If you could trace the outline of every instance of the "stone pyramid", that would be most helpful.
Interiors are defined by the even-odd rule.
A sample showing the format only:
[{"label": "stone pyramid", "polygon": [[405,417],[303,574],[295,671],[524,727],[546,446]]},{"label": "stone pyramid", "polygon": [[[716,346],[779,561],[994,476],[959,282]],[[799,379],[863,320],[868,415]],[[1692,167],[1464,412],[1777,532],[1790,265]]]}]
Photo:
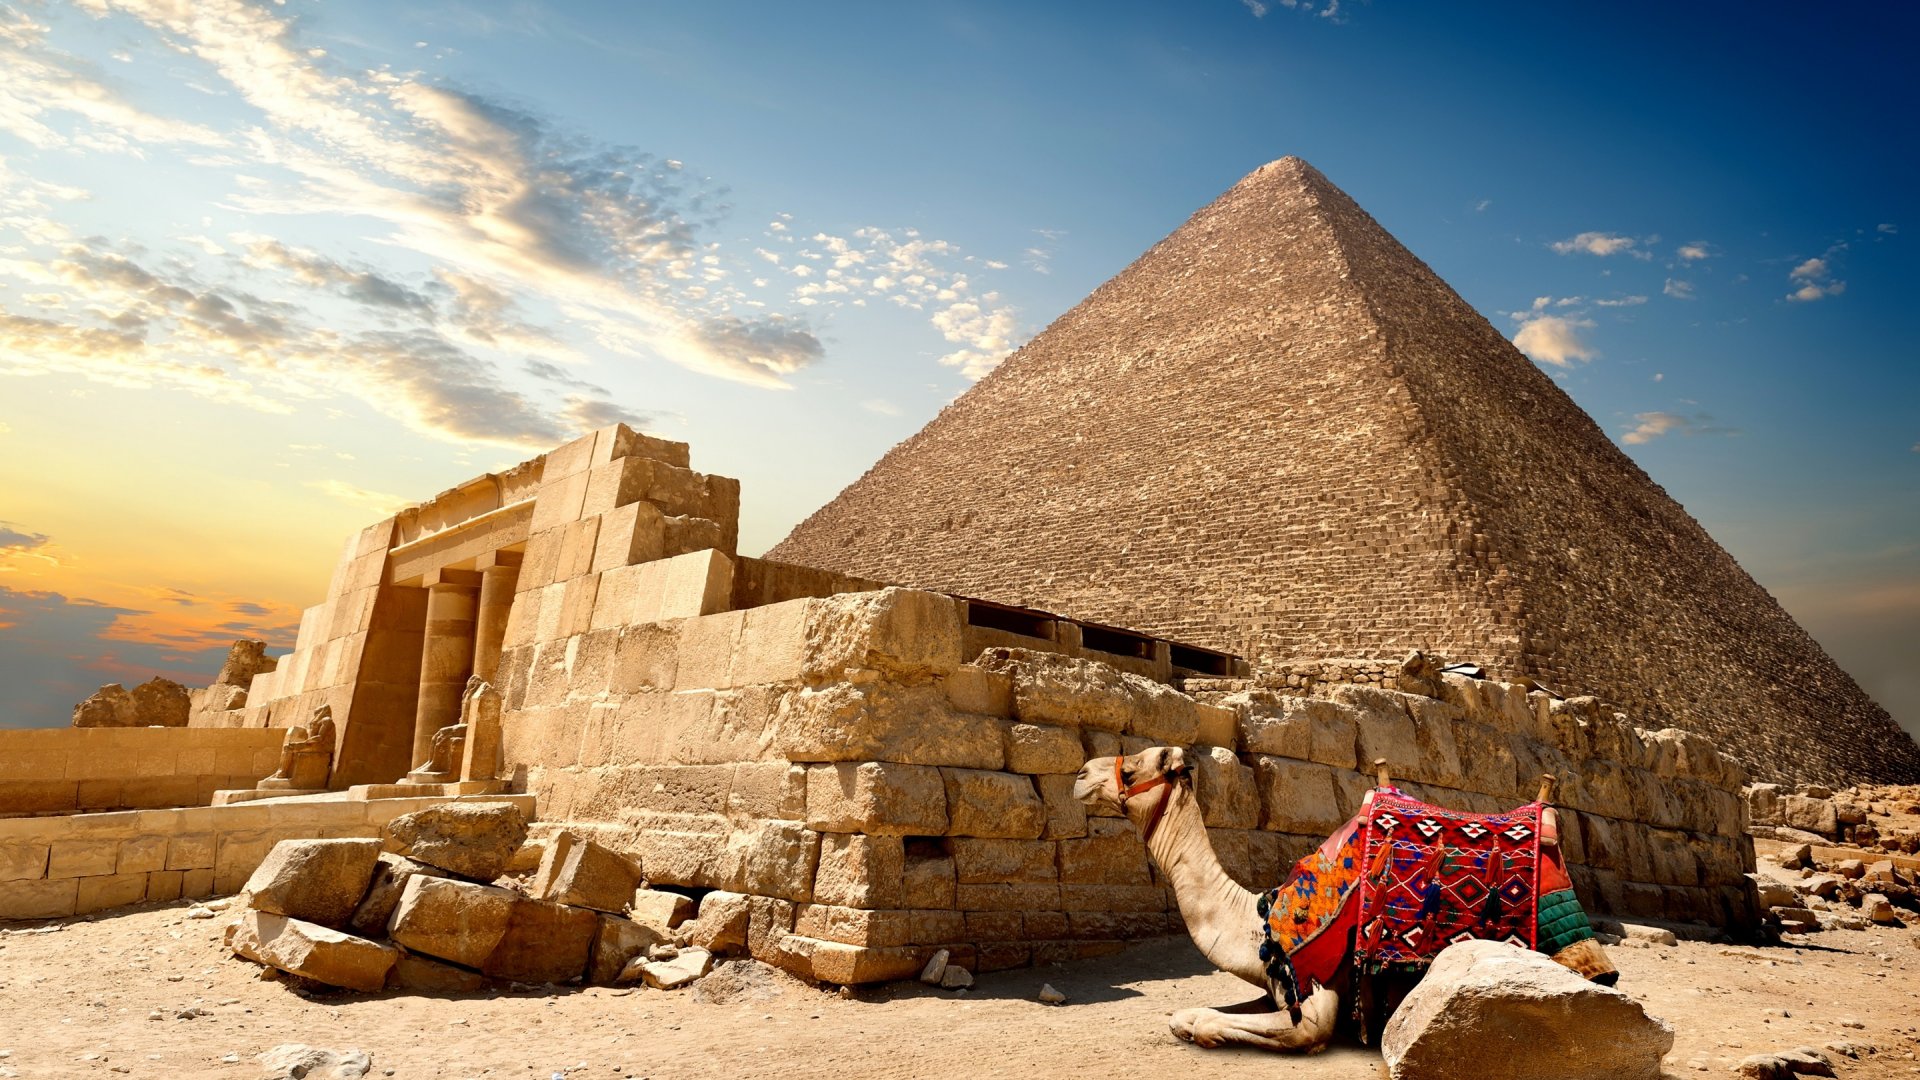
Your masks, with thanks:
[{"label": "stone pyramid", "polygon": [[1667,723],[1716,738],[1765,779],[1920,781],[1920,749],[1728,554],[1531,361],[1338,188],[1305,162],[1289,157],[1250,174],[1058,320],[792,532],[768,557],[1098,620],[1273,662],[1296,658],[1397,656],[1413,648],[1614,702],[1641,723]]}]

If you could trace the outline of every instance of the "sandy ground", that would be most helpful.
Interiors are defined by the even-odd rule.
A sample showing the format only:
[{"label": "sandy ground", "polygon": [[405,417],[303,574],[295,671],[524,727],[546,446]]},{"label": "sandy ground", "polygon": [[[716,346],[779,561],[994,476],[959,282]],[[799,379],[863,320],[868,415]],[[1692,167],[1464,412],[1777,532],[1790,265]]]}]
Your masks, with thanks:
[{"label": "sandy ground", "polygon": [[[656,1078],[1069,1077],[1144,1075],[1382,1077],[1384,1068],[1374,1049],[1342,1044],[1311,1060],[1240,1050],[1202,1050],[1173,1040],[1164,1021],[1176,1008],[1246,1001],[1251,988],[1211,969],[1185,940],[1154,940],[1097,960],[983,976],[974,991],[944,992],[915,985],[870,989],[850,999],[769,973],[734,998],[719,1004],[688,991],[582,989],[437,999],[398,995],[305,997],[228,954],[219,942],[225,919],[187,919],[185,904],[164,904],[0,932],[0,1077],[214,1077],[254,1080],[259,1052],[287,1041],[370,1052],[374,1077]],[[1875,1049],[1858,1060],[1836,1057],[1841,1077],[1914,1076],[1920,1065],[1920,932],[1881,927],[1870,931],[1822,933],[1805,947],[1735,948],[1698,943],[1612,950],[1625,989],[1677,1028],[1668,1076],[1721,1075],[1748,1053],[1846,1041]],[[1050,1008],[1034,1001],[1043,981],[1069,994],[1069,1004]]]}]

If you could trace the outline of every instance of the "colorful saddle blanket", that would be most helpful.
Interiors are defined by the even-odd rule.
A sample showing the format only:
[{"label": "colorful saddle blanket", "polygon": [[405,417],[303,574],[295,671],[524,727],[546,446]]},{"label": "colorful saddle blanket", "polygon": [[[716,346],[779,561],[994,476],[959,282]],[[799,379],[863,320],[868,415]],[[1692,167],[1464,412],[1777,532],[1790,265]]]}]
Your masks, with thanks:
[{"label": "colorful saddle blanket", "polygon": [[1413,800],[1394,788],[1376,789],[1367,805],[1311,854],[1297,862],[1284,882],[1258,900],[1267,935],[1260,954],[1290,1010],[1317,985],[1331,983],[1342,963],[1351,958],[1362,976],[1392,971],[1420,973],[1446,946],[1467,939],[1501,940],[1551,953],[1592,934],[1563,866],[1558,845],[1541,846],[1541,805],[1535,802],[1501,814],[1480,814],[1448,810]]}]

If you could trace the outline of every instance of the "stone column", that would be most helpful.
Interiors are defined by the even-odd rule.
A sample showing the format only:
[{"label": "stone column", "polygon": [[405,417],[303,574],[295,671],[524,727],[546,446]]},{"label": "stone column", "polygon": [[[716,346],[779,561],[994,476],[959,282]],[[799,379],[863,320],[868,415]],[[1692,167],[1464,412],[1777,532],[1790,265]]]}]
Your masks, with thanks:
[{"label": "stone column", "polygon": [[473,670],[477,599],[481,575],[472,571],[440,570],[425,575],[428,597],[419,694],[413,742],[412,763],[416,768],[429,760],[434,732],[458,722],[464,687]]},{"label": "stone column", "polygon": [[492,683],[495,679],[503,644],[506,624],[514,598],[520,562],[519,553],[497,552],[480,559],[481,582],[475,631],[475,645],[472,673]]}]

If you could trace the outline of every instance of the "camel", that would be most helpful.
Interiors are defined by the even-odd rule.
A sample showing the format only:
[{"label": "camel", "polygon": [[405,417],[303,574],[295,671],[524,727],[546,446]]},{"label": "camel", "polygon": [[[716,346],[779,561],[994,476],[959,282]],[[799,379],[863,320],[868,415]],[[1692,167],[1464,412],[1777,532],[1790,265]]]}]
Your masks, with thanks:
[{"label": "camel", "polygon": [[[1349,960],[1330,981],[1283,988],[1274,978],[1265,952],[1267,911],[1259,895],[1240,886],[1223,869],[1209,841],[1183,749],[1172,747],[1153,747],[1123,758],[1098,757],[1085,764],[1073,792],[1082,803],[1122,814],[1141,831],[1150,857],[1170,884],[1192,941],[1214,966],[1263,990],[1264,998],[1231,1007],[1185,1009],[1171,1015],[1169,1025],[1174,1036],[1204,1047],[1247,1046],[1309,1055],[1324,1049],[1335,1034],[1343,998],[1359,990]],[[1588,939],[1553,958],[1597,981],[1610,982],[1615,975],[1596,944]]]}]

